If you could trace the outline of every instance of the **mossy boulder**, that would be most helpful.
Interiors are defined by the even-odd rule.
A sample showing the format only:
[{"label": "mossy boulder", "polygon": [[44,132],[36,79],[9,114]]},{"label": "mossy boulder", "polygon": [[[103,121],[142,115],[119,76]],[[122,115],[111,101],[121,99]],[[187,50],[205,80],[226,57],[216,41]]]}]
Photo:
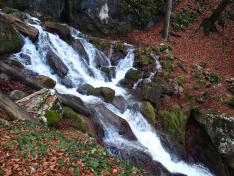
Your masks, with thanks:
[{"label": "mossy boulder", "polygon": [[56,83],[57,82],[52,79],[46,76],[42,75],[39,75],[35,77],[36,81],[37,81],[41,84],[47,88],[53,89],[55,87]]},{"label": "mossy boulder", "polygon": [[147,121],[153,125],[155,124],[156,120],[156,116],[154,110],[154,108],[150,102],[148,102],[146,101],[142,103],[141,107],[141,111],[143,115],[147,120]]},{"label": "mossy boulder", "polygon": [[168,134],[172,137],[180,144],[184,144],[185,138],[185,128],[187,120],[187,118],[185,114],[178,105],[176,105],[169,111],[161,111],[160,114],[160,123],[161,121],[163,131]]},{"label": "mossy boulder", "polygon": [[90,37],[89,40],[92,44],[100,50],[107,55],[108,55],[111,47],[111,41],[109,40],[99,38],[95,37]]},{"label": "mossy boulder", "polygon": [[33,118],[42,120],[44,123],[50,126],[54,126],[60,119],[62,116],[62,109],[61,100],[60,100],[55,92],[55,91],[47,89],[41,89],[41,90],[34,93],[16,102],[19,106],[27,111]]},{"label": "mossy boulder", "polygon": [[141,73],[142,72],[136,69],[131,69],[126,73],[125,78],[126,79],[131,80],[135,82],[136,81],[140,79],[142,75]]},{"label": "mossy boulder", "polygon": [[23,45],[23,41],[19,33],[6,21],[0,16],[0,54],[9,54],[17,52],[21,49]]}]

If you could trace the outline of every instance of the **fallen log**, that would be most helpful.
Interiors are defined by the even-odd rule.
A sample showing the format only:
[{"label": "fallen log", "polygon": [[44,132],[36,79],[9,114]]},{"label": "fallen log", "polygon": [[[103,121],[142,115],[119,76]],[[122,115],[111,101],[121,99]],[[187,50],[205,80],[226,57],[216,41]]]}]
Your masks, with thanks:
[{"label": "fallen log", "polygon": [[31,119],[28,113],[24,111],[11,100],[5,96],[5,95],[0,92],[0,116],[3,116],[3,119],[6,120],[27,120]]}]

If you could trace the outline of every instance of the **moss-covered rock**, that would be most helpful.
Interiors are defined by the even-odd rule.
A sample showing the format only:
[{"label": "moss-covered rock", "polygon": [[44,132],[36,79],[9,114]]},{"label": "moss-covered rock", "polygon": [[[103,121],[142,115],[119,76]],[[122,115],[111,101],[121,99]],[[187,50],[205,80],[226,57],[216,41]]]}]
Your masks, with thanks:
[{"label": "moss-covered rock", "polygon": [[8,54],[12,53],[17,52],[21,49],[23,45],[23,41],[21,37],[17,31],[6,21],[0,17],[0,54]]},{"label": "moss-covered rock", "polygon": [[167,133],[175,139],[178,143],[183,144],[184,144],[185,136],[185,128],[187,119],[185,114],[182,112],[181,108],[177,105],[173,107],[171,111],[161,111],[160,114],[160,120],[162,125],[163,131]]},{"label": "moss-covered rock", "polygon": [[89,39],[92,44],[96,46],[96,47],[107,55],[109,54],[109,51],[111,47],[111,41],[95,37],[90,37]]},{"label": "moss-covered rock", "polygon": [[135,81],[139,80],[141,77],[141,71],[135,69],[131,69],[126,73],[125,78],[126,79],[130,80]]},{"label": "moss-covered rock", "polygon": [[154,125],[156,121],[156,117],[155,115],[154,108],[150,102],[145,101],[145,102],[142,103],[141,107],[141,111],[143,115],[147,120],[148,122]]}]

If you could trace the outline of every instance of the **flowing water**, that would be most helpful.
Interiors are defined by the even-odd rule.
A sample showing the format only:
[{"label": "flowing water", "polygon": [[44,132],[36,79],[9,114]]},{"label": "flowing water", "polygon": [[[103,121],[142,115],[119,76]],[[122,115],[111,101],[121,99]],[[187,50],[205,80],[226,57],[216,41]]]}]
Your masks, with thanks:
[{"label": "flowing water", "polygon": [[[118,134],[115,127],[105,122],[105,117],[100,114],[100,121],[105,129],[105,137],[103,140],[106,145],[110,144],[118,148],[123,147],[141,150],[149,154],[154,160],[159,162],[167,168],[172,173],[181,173],[190,176],[210,176],[212,175],[208,169],[200,164],[190,164],[172,158],[168,152],[164,149],[156,132],[152,126],[148,123],[139,111],[129,106],[123,113],[118,109],[112,105],[104,102],[98,97],[82,95],[76,91],[79,86],[83,84],[89,84],[95,87],[108,87],[115,90],[116,95],[120,95],[130,102],[132,101],[130,96],[128,94],[127,90],[118,85],[118,82],[123,79],[127,71],[131,68],[133,68],[134,58],[134,50],[133,46],[125,44],[128,48],[128,54],[123,58],[120,61],[116,66],[116,77],[108,81],[99,68],[96,58],[97,54],[101,55],[103,60],[105,61],[105,66],[111,66],[111,63],[107,56],[106,56],[87,40],[84,35],[75,29],[70,27],[71,33],[73,37],[81,42],[88,56],[88,60],[85,59],[67,43],[54,34],[44,31],[40,24],[39,20],[33,17],[29,17],[30,24],[39,30],[39,39],[35,44],[27,38],[25,38],[25,44],[20,53],[16,54],[15,55],[21,63],[23,63],[27,69],[31,70],[41,75],[43,75],[53,78],[57,83],[55,89],[59,92],[65,94],[72,94],[81,98],[85,103],[94,105],[97,104],[102,104],[113,113],[127,121],[136,137],[138,141],[129,141]],[[69,69],[67,76],[75,86],[72,88],[68,88],[61,84],[61,78],[53,72],[49,65],[47,64],[46,57],[48,47],[54,52]],[[27,65],[19,54],[22,53],[29,55],[32,59],[30,65]],[[160,68],[158,61],[156,67]]]}]

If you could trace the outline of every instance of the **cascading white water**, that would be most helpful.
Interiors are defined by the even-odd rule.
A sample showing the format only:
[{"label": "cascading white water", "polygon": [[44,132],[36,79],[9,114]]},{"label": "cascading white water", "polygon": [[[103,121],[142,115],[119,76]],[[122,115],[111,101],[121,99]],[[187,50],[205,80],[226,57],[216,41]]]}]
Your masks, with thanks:
[{"label": "cascading white water", "polygon": [[[94,87],[108,87],[114,89],[117,95],[122,95],[127,101],[129,98],[127,90],[118,85],[118,83],[125,75],[128,70],[133,67],[134,57],[134,49],[129,44],[129,50],[127,56],[121,60],[116,66],[116,78],[110,81],[106,81],[105,77],[100,70],[96,67],[95,54],[97,52],[102,55],[105,55],[85,39],[81,33],[73,28],[71,28],[71,33],[73,37],[81,42],[89,58],[88,63],[68,44],[57,36],[43,30],[38,19],[30,17],[29,21],[33,22],[31,25],[38,29],[39,33],[39,38],[36,44],[32,43],[28,38],[25,38],[25,44],[21,51],[21,52],[14,55],[25,65],[26,68],[38,73],[38,74],[48,76],[57,81],[57,83],[55,88],[59,93],[72,94],[81,98],[85,103],[92,104],[101,103],[118,116],[126,120],[129,124],[138,141],[136,142],[129,141],[120,136],[115,130],[115,126],[109,126],[102,121],[103,125],[106,129],[107,133],[105,137],[104,142],[116,145],[117,149],[119,144],[128,147],[136,148],[150,154],[154,160],[159,162],[165,166],[171,173],[181,173],[190,176],[210,176],[212,175],[208,169],[199,164],[188,164],[182,161],[173,160],[169,153],[164,149],[156,132],[140,113],[129,108],[122,114],[117,108],[110,104],[104,102],[99,98],[92,96],[88,96],[82,95],[76,91],[80,85],[86,83],[91,85]],[[68,88],[60,83],[60,79],[57,75],[53,73],[49,65],[47,65],[46,59],[47,47],[53,50],[53,51],[69,69],[67,76],[75,84],[74,88]],[[31,65],[26,65],[20,56],[21,53],[28,54],[31,58]],[[112,65],[106,56],[103,58],[107,59],[108,66]],[[89,71],[91,69],[94,75],[90,75]]]}]

